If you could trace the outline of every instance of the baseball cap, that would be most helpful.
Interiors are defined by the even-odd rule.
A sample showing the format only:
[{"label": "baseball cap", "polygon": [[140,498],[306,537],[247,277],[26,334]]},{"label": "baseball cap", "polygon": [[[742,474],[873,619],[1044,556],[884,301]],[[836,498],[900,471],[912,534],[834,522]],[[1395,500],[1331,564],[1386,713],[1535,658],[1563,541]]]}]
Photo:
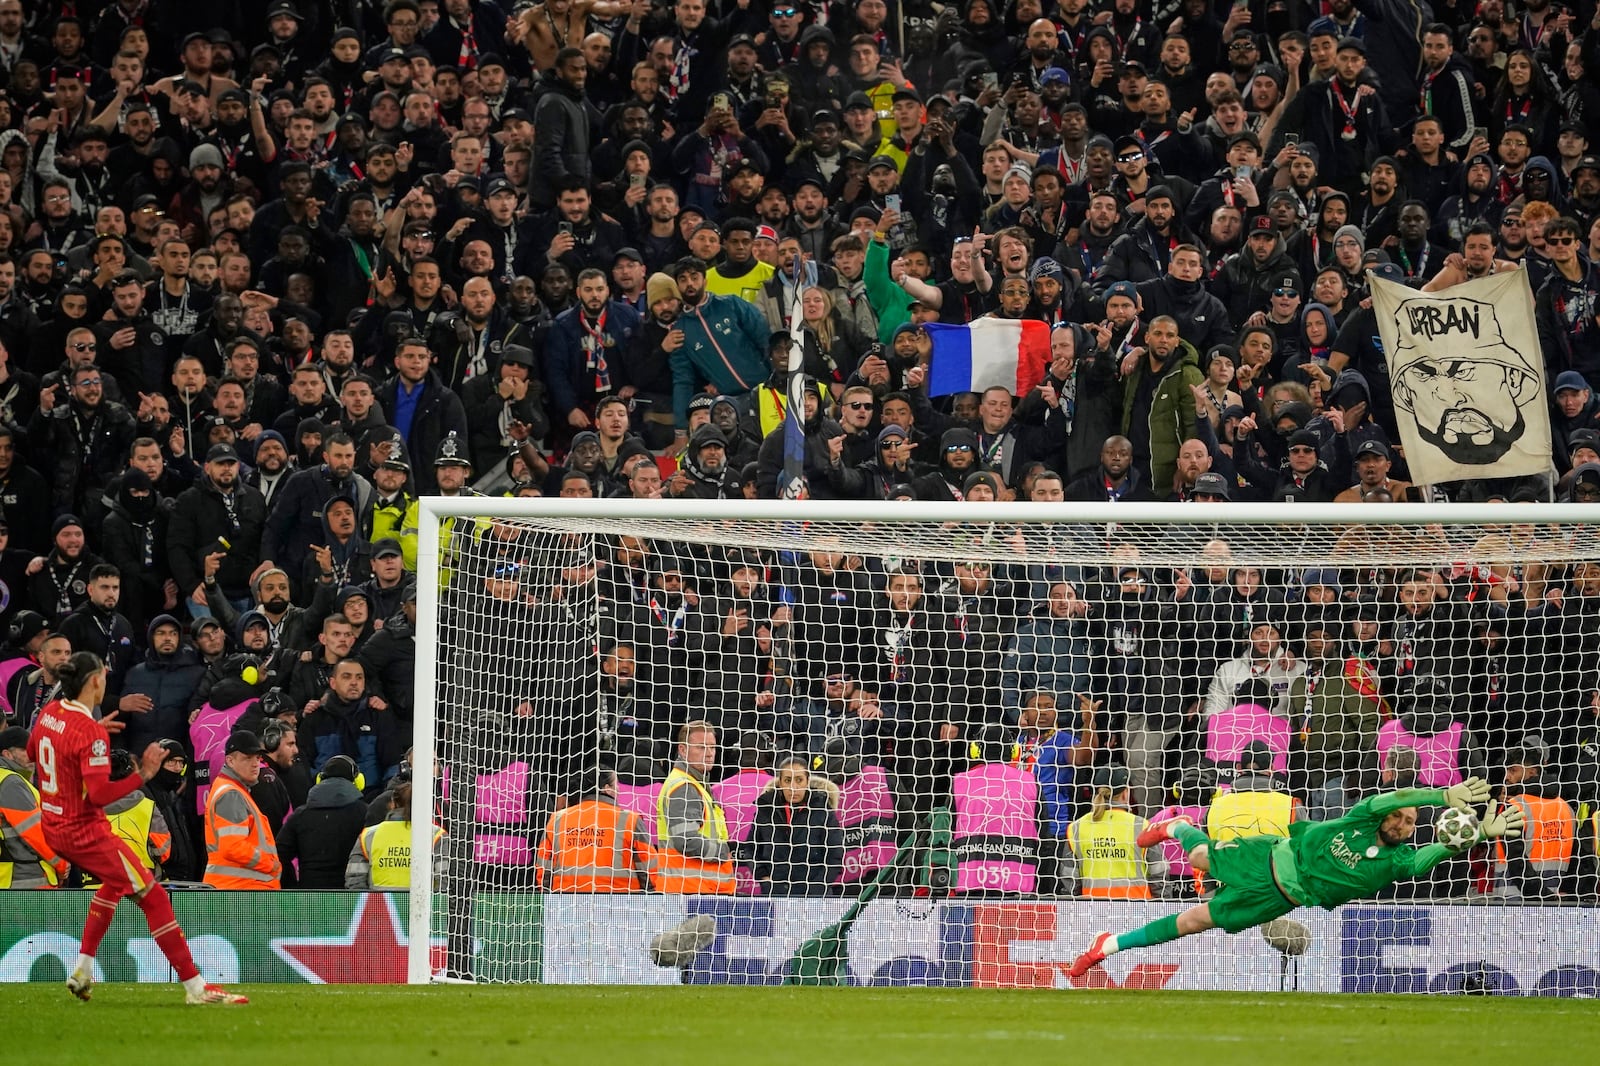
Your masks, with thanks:
[{"label": "baseball cap", "polygon": [[1275,228],[1270,217],[1266,215],[1258,215],[1252,219],[1249,232],[1252,236],[1258,233],[1275,234]]},{"label": "baseball cap", "polygon": [[828,123],[837,126],[839,122],[839,114],[830,108],[822,108],[812,112],[811,121],[813,128],[819,123]]},{"label": "baseball cap", "polygon": [[1587,381],[1580,372],[1569,370],[1561,372],[1556,378],[1553,391],[1558,394],[1567,390],[1581,391],[1589,388]]},{"label": "baseball cap", "polygon": [[1353,36],[1347,36],[1340,39],[1337,45],[1337,51],[1353,50],[1364,56],[1366,55],[1366,47],[1364,42],[1361,38]]},{"label": "baseball cap", "polygon": [[645,262],[640,252],[632,247],[624,246],[616,251],[613,257],[613,265],[617,262],[625,259],[642,264]]},{"label": "baseball cap", "polygon": [[255,733],[248,730],[237,730],[230,734],[226,742],[224,751],[225,755],[240,753],[258,755],[264,753],[264,747],[259,737]]},{"label": "baseball cap", "polygon": [[1136,286],[1131,281],[1118,281],[1108,287],[1105,298],[1108,302],[1113,297],[1124,297],[1135,302],[1139,299]]},{"label": "baseball cap", "polygon": [[893,157],[879,154],[872,157],[868,166],[868,170],[884,167],[895,170],[899,169],[897,162]]},{"label": "baseball cap", "polygon": [[206,456],[206,462],[230,462],[235,463],[239,462],[239,457],[233,446],[226,444],[216,444],[209,449]]},{"label": "baseball cap", "polygon": [[1040,85],[1047,85],[1055,83],[1066,83],[1070,81],[1070,76],[1065,69],[1058,67],[1048,67],[1040,74]]},{"label": "baseball cap", "polygon": [[533,352],[525,346],[514,344],[506,344],[503,348],[501,354],[501,364],[519,365],[530,369],[535,365]]},{"label": "baseball cap", "polygon": [[483,191],[483,196],[490,197],[502,192],[510,192],[515,193],[515,189],[511,182],[506,177],[495,177],[489,180]]},{"label": "baseball cap", "polygon": [[1586,169],[1600,171],[1600,156],[1589,154],[1581,157],[1571,170],[1574,176],[1579,171]]},{"label": "baseball cap", "polygon": [[856,91],[850,94],[845,103],[843,110],[847,111],[859,109],[876,110],[870,98],[863,92]]},{"label": "baseball cap", "polygon": [[920,104],[923,102],[921,95],[913,88],[909,86],[906,86],[896,89],[891,98],[891,102],[911,101]]},{"label": "baseball cap", "polygon": [[1391,262],[1380,262],[1370,267],[1369,272],[1375,277],[1391,282],[1404,284],[1406,278],[1400,267]]},{"label": "baseball cap", "polygon": [[747,46],[753,49],[756,47],[754,39],[749,33],[739,33],[730,37],[726,46],[728,50],[741,45]]},{"label": "baseball cap", "polygon": [[1220,473],[1208,472],[1200,475],[1196,478],[1192,492],[1197,495],[1203,494],[1220,497],[1225,500],[1232,499],[1226,479]]},{"label": "baseball cap", "polygon": [[374,543],[372,553],[374,559],[379,558],[403,556],[403,552],[400,543],[392,538],[383,538]]},{"label": "baseball cap", "polygon": [[1300,288],[1298,279],[1292,276],[1285,276],[1275,279],[1275,283],[1273,289],[1274,293],[1282,291],[1298,294]]},{"label": "baseball cap", "polygon": [[1391,459],[1390,449],[1384,442],[1369,438],[1361,443],[1357,448],[1354,454],[1355,459],[1359,459],[1365,456],[1376,456],[1386,460]]},{"label": "baseball cap", "polygon": [[765,240],[770,241],[776,244],[779,239],[778,234],[774,227],[764,224],[757,226],[754,237],[755,240]]}]

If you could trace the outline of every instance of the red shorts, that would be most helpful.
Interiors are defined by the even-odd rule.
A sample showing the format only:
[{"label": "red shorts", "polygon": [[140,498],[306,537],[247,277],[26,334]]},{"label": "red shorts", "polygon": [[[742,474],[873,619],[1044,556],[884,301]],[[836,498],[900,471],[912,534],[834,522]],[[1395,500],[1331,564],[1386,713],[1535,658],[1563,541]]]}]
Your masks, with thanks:
[{"label": "red shorts", "polygon": [[73,864],[92,880],[116,890],[123,896],[135,896],[147,890],[154,882],[153,874],[144,865],[126,841],[112,833],[108,825],[105,833],[85,842],[81,837],[77,843],[64,847],[46,838],[60,856]]}]

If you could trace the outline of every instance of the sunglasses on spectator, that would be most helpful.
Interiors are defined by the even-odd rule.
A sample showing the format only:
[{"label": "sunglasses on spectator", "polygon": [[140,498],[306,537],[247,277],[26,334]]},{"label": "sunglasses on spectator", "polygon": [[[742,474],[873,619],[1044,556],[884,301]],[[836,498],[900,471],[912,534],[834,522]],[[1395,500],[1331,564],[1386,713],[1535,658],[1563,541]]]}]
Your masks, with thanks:
[{"label": "sunglasses on spectator", "polygon": [[78,342],[68,346],[75,351],[85,351],[96,350],[97,345],[93,342]]},{"label": "sunglasses on spectator", "polygon": [[1302,445],[1298,446],[1291,446],[1288,450],[1290,454],[1301,453],[1314,453],[1316,449],[1309,446]]},{"label": "sunglasses on spectator", "polygon": [[960,445],[950,445],[945,448],[945,452],[970,452],[974,449],[969,445],[962,444]]},{"label": "sunglasses on spectator", "polygon": [[1577,243],[1577,238],[1569,236],[1561,236],[1557,237],[1545,237],[1545,244],[1556,246],[1569,246]]},{"label": "sunglasses on spectator", "polygon": [[798,13],[795,7],[780,7],[773,9],[772,13],[774,17],[784,18],[793,17]]},{"label": "sunglasses on spectator", "polygon": [[858,410],[871,409],[874,404],[870,401],[856,401],[843,404],[844,407],[853,410]]},{"label": "sunglasses on spectator", "polygon": [[74,382],[74,387],[89,387],[101,385],[101,378],[97,377],[87,377]]},{"label": "sunglasses on spectator", "polygon": [[1502,225],[1505,226],[1519,227],[1523,224],[1523,220],[1519,217],[1506,217],[1502,219]]},{"label": "sunglasses on spectator", "polygon": [[1117,162],[1122,163],[1128,163],[1140,161],[1144,159],[1144,152],[1133,152],[1117,156]]},{"label": "sunglasses on spectator", "polygon": [[1293,289],[1277,288],[1272,291],[1272,295],[1276,297],[1298,297],[1299,293]]}]

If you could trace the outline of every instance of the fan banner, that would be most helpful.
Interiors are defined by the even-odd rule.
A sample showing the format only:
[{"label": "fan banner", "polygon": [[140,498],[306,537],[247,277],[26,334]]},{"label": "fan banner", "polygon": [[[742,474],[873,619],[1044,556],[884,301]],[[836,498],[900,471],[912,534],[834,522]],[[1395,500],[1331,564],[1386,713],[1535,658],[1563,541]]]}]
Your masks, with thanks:
[{"label": "fan banner", "polygon": [[1386,357],[1404,456],[1414,481],[1427,484],[1546,473],[1551,465],[1551,439],[1544,368],[1535,319],[1534,301],[1525,269],[1478,278],[1437,292],[1425,293],[1374,277],[1370,278],[1378,330]]}]

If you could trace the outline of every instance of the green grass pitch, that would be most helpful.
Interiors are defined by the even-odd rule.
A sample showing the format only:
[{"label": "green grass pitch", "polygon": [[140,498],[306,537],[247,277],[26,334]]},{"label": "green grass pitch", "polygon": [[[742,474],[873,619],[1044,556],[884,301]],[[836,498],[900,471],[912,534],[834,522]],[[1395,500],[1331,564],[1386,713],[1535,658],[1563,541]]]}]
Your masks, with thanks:
[{"label": "green grass pitch", "polygon": [[121,1062],[298,1063],[579,1064],[744,1064],[990,1066],[1029,1062],[1194,1066],[1207,1063],[1363,1066],[1368,1063],[1562,1063],[1586,1060],[1600,1044],[1600,1006],[1591,1001],[1497,997],[1275,996],[1173,992],[702,988],[252,986],[243,989],[253,1002],[242,1008],[186,1008],[179,987],[106,983],[87,1005],[72,999],[60,985],[31,984],[0,991],[7,1010],[6,1062],[107,1065]]}]

